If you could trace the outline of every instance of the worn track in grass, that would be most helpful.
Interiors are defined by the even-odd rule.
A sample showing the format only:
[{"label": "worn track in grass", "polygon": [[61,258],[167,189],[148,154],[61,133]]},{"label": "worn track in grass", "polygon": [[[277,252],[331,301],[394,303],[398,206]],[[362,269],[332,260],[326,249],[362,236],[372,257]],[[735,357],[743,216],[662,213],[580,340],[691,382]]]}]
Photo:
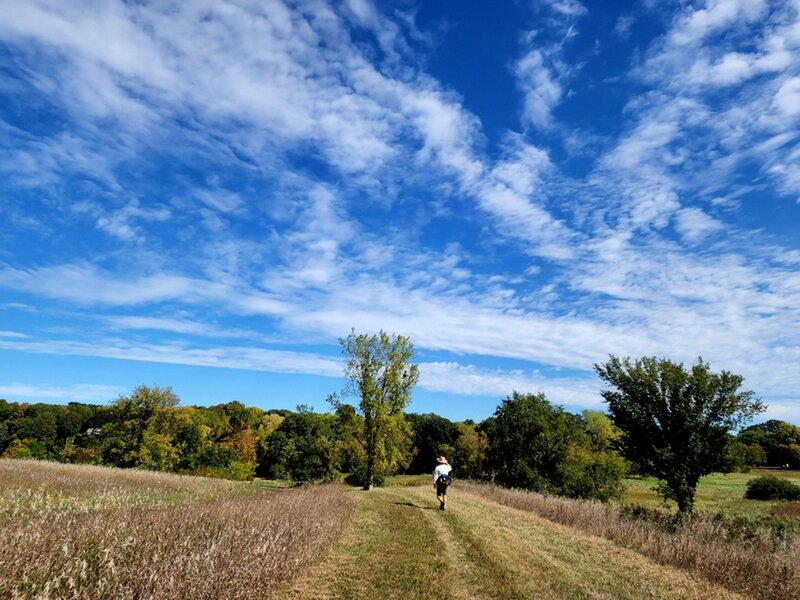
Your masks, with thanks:
[{"label": "worn track in grass", "polygon": [[725,589],[676,569],[658,564],[632,551],[621,548],[613,543],[545,520],[531,513],[510,508],[455,490],[447,511],[440,512],[431,488],[416,487],[376,489],[369,493],[352,491],[359,496],[359,506],[354,520],[335,548],[285,595],[296,600],[327,599],[426,599],[438,597],[454,599],[615,599],[742,598]]}]

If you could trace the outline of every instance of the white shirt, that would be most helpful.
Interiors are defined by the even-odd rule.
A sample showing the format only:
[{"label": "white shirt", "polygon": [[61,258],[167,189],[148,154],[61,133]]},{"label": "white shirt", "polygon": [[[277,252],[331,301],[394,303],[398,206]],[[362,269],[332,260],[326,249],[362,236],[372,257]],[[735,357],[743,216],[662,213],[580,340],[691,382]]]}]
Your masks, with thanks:
[{"label": "white shirt", "polygon": [[433,473],[433,483],[436,484],[437,480],[440,475],[446,475],[451,472],[452,468],[449,464],[443,463],[442,464],[438,464]]}]

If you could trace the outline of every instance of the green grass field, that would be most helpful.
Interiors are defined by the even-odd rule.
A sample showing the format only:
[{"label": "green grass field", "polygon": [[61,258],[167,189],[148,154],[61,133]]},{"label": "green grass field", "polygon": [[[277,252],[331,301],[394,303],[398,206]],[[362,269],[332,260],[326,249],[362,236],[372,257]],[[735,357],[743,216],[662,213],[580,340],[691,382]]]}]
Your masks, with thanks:
[{"label": "green grass field", "polygon": [[[749,473],[712,474],[701,479],[697,491],[695,508],[699,512],[723,512],[730,515],[745,516],[749,515],[791,517],[797,518],[800,529],[800,502],[748,500],[744,498],[747,482],[756,477],[764,475],[773,475],[788,479],[800,486],[800,471],[756,469]],[[664,499],[653,490],[657,483],[656,478],[626,478],[626,489],[623,500],[624,504],[636,504],[655,508],[664,506]],[[666,505],[671,509],[675,510],[675,502],[670,502]]]},{"label": "green grass field", "polygon": [[618,599],[677,599],[744,598],[725,588],[677,568],[667,566],[606,540],[543,519],[531,512],[506,507],[460,490],[454,491],[450,510],[441,513],[431,488],[406,484],[408,480],[393,478],[392,485],[367,493],[353,490],[360,503],[354,519],[338,546],[303,579],[280,595],[291,600],[347,599],[382,600],[388,598],[400,600],[421,600],[438,597],[466,600],[497,600],[613,598]]}]

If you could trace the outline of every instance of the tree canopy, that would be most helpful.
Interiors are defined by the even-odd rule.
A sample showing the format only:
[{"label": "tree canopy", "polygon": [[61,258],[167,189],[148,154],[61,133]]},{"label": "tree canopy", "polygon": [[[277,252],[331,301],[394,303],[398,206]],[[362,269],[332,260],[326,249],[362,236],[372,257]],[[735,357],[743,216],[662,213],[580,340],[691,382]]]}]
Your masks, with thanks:
[{"label": "tree canopy", "polygon": [[[377,334],[358,334],[352,329],[348,337],[339,339],[343,354],[347,358],[344,370],[347,382],[342,396],[353,396],[359,398],[358,413],[363,419],[363,427],[356,439],[361,443],[366,453],[366,463],[364,489],[369,490],[373,488],[376,466],[385,469],[396,465],[402,458],[402,446],[409,432],[403,418],[405,408],[411,399],[411,390],[419,379],[418,365],[410,363],[414,355],[413,345],[409,339],[401,335],[390,335],[382,330]],[[335,407],[339,404],[338,398],[331,395],[330,400]]]},{"label": "tree canopy", "polygon": [[487,420],[482,426],[488,441],[488,464],[495,481],[506,486],[524,488],[540,492],[606,500],[618,494],[624,473],[624,462],[609,448],[608,441],[614,434],[610,423],[603,423],[598,415],[576,415],[550,403],[544,394],[522,394],[515,392],[501,403],[492,419]]},{"label": "tree canopy", "polygon": [[594,365],[598,376],[613,388],[602,392],[614,424],[621,430],[620,447],[622,454],[641,468],[643,472],[653,475],[662,481],[661,493],[667,498],[675,500],[681,513],[693,510],[695,491],[700,477],[726,467],[726,449],[731,439],[730,432],[740,427],[765,408],[752,391],[739,391],[744,378],[726,371],[715,374],[701,358],[688,371],[682,364],[654,357],[643,357],[632,362],[629,358],[621,359],[612,355],[606,363]]}]

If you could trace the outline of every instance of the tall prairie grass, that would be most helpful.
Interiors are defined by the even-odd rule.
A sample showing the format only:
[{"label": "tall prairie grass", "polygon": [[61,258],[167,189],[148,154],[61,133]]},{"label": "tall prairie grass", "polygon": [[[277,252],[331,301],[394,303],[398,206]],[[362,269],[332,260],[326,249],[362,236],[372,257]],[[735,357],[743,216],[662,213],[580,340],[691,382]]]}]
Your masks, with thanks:
[{"label": "tall prairie grass", "polygon": [[192,498],[225,495],[246,488],[243,484],[225,480],[177,475],[148,471],[97,466],[65,464],[45,461],[0,459],[0,515],[11,516],[29,511],[54,510],[87,511],[98,509],[151,505],[184,501]]},{"label": "tall prairie grass", "polygon": [[510,507],[533,512],[544,518],[606,538],[658,561],[696,573],[733,591],[759,598],[774,600],[800,599],[800,540],[795,536],[773,531],[739,530],[720,520],[701,516],[688,517],[678,524],[668,516],[648,511],[638,515],[619,506],[538,494],[525,491],[504,489],[490,484],[459,483],[458,489]]},{"label": "tall prairie grass", "polygon": [[[0,477],[12,476],[17,493],[23,493],[21,481],[31,480],[30,494],[39,500],[23,504],[3,497],[6,508],[0,519],[0,598],[19,599],[207,599],[273,598],[278,588],[309,566],[338,535],[353,509],[353,496],[338,486],[298,488],[260,493],[226,482],[125,471],[2,461]],[[92,504],[84,500],[97,493],[103,500]],[[145,491],[140,497],[135,491],[140,484]],[[31,471],[27,475],[15,472],[19,468]]]}]

